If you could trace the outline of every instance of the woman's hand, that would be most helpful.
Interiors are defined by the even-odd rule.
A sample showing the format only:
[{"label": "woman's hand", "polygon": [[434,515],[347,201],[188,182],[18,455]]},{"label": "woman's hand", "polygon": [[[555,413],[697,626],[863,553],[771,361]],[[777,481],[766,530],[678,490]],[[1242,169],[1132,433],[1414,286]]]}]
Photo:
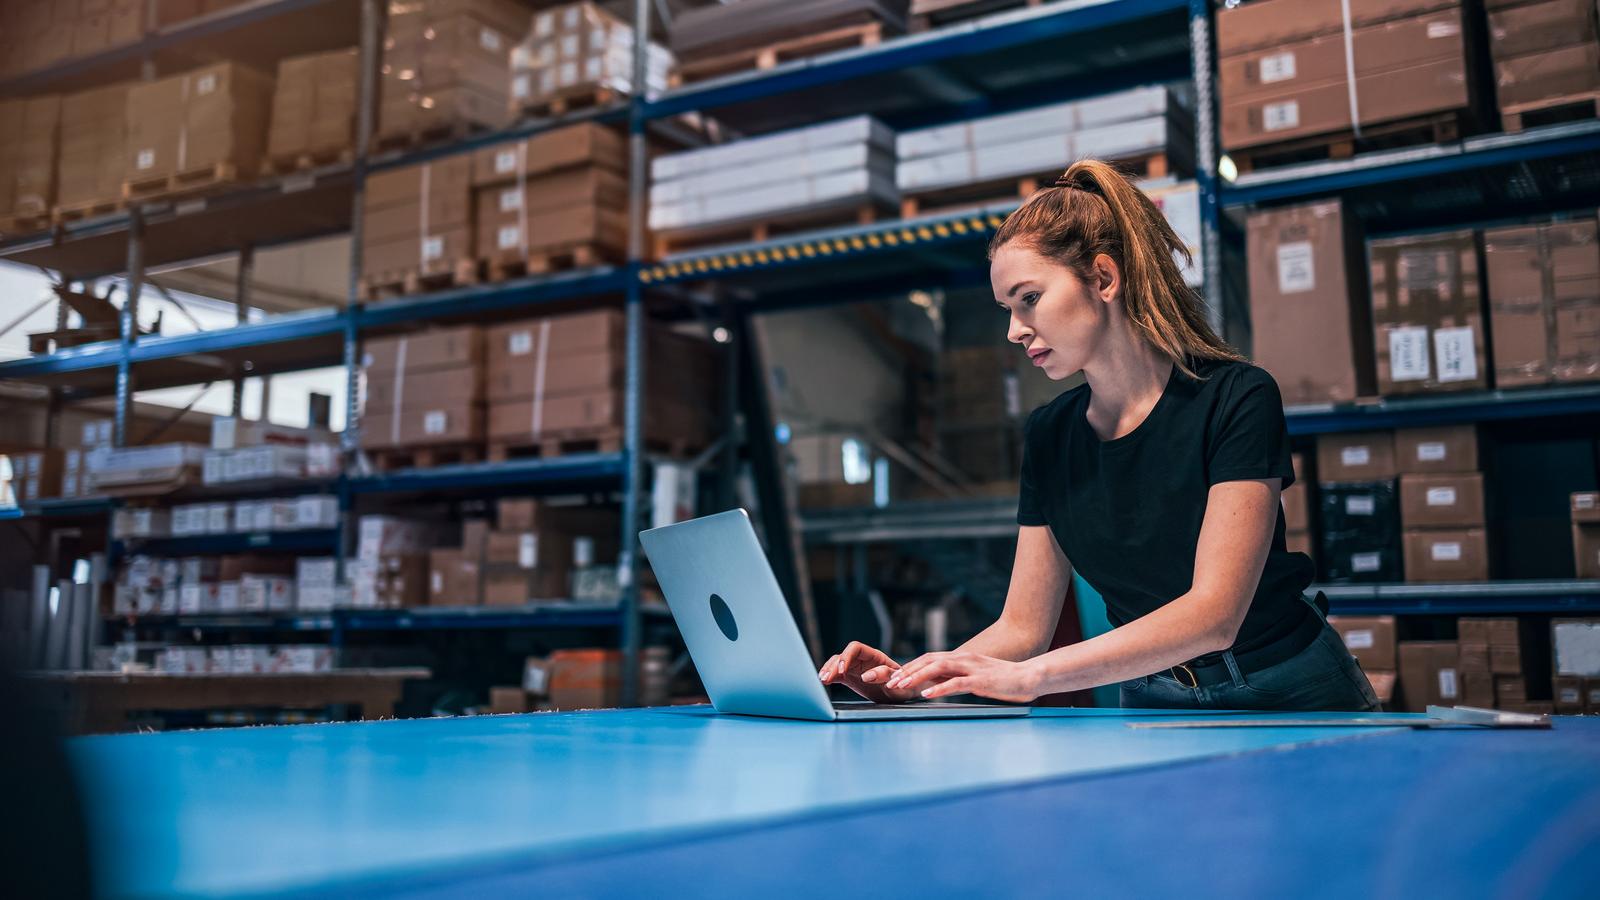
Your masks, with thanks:
[{"label": "woman's hand", "polygon": [[884,685],[900,667],[894,660],[875,648],[853,641],[841,653],[830,658],[819,671],[819,677],[824,684],[843,684],[867,700],[882,703],[898,703],[918,699],[917,693],[912,690],[889,690]]},{"label": "woman's hand", "polygon": [[1035,659],[1021,662],[1014,662],[965,651],[928,653],[906,664],[891,676],[885,687],[898,694],[907,692],[928,699],[967,693],[1005,702],[1026,703],[1038,697],[1042,691],[1042,672]]}]

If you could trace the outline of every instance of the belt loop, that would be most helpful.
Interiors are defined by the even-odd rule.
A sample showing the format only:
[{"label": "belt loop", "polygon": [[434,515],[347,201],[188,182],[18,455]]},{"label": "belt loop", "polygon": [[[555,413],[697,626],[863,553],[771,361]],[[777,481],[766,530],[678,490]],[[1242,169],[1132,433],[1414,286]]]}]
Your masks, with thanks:
[{"label": "belt loop", "polygon": [[1222,657],[1231,677],[1234,687],[1238,688],[1242,688],[1247,686],[1243,678],[1241,670],[1231,649],[1223,652]]},{"label": "belt loop", "polygon": [[1316,600],[1302,591],[1301,597],[1304,602],[1308,604],[1321,621],[1327,622],[1327,615],[1323,610],[1323,605],[1318,603],[1317,599],[1321,599],[1325,605],[1326,597],[1324,593],[1319,591]]}]

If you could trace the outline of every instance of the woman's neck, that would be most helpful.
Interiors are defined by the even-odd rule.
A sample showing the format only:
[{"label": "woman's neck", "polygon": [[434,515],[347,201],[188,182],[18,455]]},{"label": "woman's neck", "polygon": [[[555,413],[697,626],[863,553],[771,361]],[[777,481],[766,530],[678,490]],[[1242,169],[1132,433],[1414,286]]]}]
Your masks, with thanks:
[{"label": "woman's neck", "polygon": [[1151,405],[1159,398],[1169,380],[1173,366],[1170,360],[1133,332],[1131,324],[1122,319],[1120,328],[1114,328],[1093,359],[1084,368],[1085,378],[1090,387],[1093,405],[1105,412],[1116,415],[1128,410]]}]

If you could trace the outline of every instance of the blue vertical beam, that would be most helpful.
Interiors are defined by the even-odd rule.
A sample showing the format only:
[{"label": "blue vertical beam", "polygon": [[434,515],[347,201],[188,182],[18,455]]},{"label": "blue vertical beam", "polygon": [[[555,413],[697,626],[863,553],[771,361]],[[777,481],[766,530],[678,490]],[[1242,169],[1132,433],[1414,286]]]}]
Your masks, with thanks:
[{"label": "blue vertical beam", "polygon": [[1200,205],[1203,290],[1211,325],[1220,337],[1223,332],[1224,297],[1221,259],[1220,214],[1217,186],[1218,159],[1216,105],[1212,36],[1211,0],[1189,0],[1189,15],[1191,51],[1191,67],[1195,89],[1196,176]]},{"label": "blue vertical beam", "polygon": [[643,297],[639,273],[645,252],[645,187],[648,179],[646,136],[646,97],[648,90],[648,52],[650,33],[650,0],[634,0],[634,36],[629,116],[629,233],[626,295],[626,362],[624,412],[624,459],[622,527],[618,575],[622,585],[620,641],[623,661],[622,706],[636,706],[639,701],[639,659],[642,640],[639,601],[637,533],[640,527],[644,479],[642,397],[645,357]]},{"label": "blue vertical beam", "polygon": [[122,448],[127,445],[127,432],[132,390],[131,355],[138,326],[138,305],[144,277],[144,232],[142,216],[136,204],[130,210],[127,271],[124,301],[119,316],[119,348],[115,389],[114,424],[113,445]]}]

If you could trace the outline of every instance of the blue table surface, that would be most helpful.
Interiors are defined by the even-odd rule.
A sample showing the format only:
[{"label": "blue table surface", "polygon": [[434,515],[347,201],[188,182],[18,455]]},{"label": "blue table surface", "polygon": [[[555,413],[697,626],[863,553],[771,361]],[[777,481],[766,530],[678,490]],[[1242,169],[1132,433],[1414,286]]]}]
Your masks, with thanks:
[{"label": "blue table surface", "polygon": [[1334,886],[1381,894],[1422,872],[1455,862],[1450,884],[1494,886],[1484,878],[1511,866],[1514,887],[1537,883],[1547,895],[1600,880],[1600,720],[1561,719],[1553,732],[1431,732],[1395,729],[1275,728],[1138,730],[1126,725],[1159,713],[1106,710],[1042,710],[1025,720],[821,723],[720,716],[703,707],[202,731],[82,738],[69,745],[91,806],[100,885],[109,895],[209,895],[334,894],[345,896],[633,895],[642,883],[710,896],[787,895],[845,884],[897,892],[1025,894],[1053,884],[1110,892],[1194,890],[1200,876],[1253,893],[1280,888],[1315,893]]}]

